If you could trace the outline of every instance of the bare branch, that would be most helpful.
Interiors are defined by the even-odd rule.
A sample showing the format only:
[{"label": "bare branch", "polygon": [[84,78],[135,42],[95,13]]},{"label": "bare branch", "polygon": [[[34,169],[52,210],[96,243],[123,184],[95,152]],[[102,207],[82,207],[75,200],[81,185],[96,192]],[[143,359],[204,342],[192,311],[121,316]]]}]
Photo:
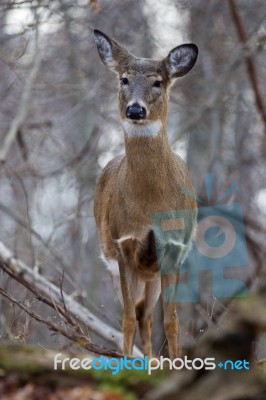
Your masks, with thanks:
[{"label": "bare branch", "polygon": [[62,270],[66,271],[65,272],[66,277],[70,283],[73,283],[74,278],[69,266],[64,263],[61,257],[59,257],[57,253],[50,247],[48,242],[43,239],[41,235],[30,226],[28,225],[26,221],[21,218],[20,216],[16,215],[14,211],[6,206],[4,204],[0,203],[0,210],[2,211],[10,217],[17,223],[22,227],[25,229],[33,236],[49,251],[56,261],[60,266],[55,265],[55,269],[62,274]]},{"label": "bare branch", "polygon": [[14,298],[2,288],[0,286],[0,294],[23,310],[30,316],[39,322],[44,324],[49,327],[49,329],[61,335],[78,344],[88,350],[94,353],[99,354],[103,354],[107,356],[114,357],[120,357],[123,355],[115,351],[106,349],[91,343],[89,339],[82,333],[78,334],[75,332],[70,332],[62,328],[48,319],[45,319],[38,314],[34,312],[20,302]]},{"label": "bare branch", "polygon": [[265,46],[266,38],[266,34],[265,30],[261,29],[262,24],[261,23],[257,30],[250,38],[247,42],[242,45],[239,49],[232,57],[225,72],[223,74],[220,81],[214,89],[212,94],[209,97],[205,103],[201,106],[196,114],[180,128],[176,142],[180,140],[186,133],[188,131],[197,125],[201,118],[203,113],[207,111],[216,105],[220,101],[220,97],[223,90],[232,72],[234,72],[240,64],[246,57],[250,57],[255,54],[259,51]]},{"label": "bare branch", "polygon": [[[121,351],[122,347],[122,334],[102,321],[85,307],[73,300],[71,296],[65,293],[58,287],[36,272],[31,269],[21,261],[15,258],[8,248],[4,244],[0,242],[0,259],[6,268],[0,265],[1,268],[6,272],[10,271],[12,277],[16,279],[26,287],[29,289],[31,287],[40,292],[46,297],[45,302],[47,302],[49,298],[61,307],[62,311],[61,315],[65,315],[64,311],[64,307],[66,307],[69,313],[73,315],[77,319],[88,327],[89,330],[111,343],[115,344]],[[135,355],[139,356],[143,354],[135,347]],[[63,295],[63,304],[62,304],[62,293]]]},{"label": "bare branch", "polygon": [[39,51],[35,56],[34,63],[27,80],[25,86],[19,105],[17,114],[13,120],[11,124],[10,128],[6,136],[1,150],[0,151],[0,162],[5,162],[6,158],[17,135],[19,130],[25,119],[28,113],[31,91],[38,74],[39,69],[41,64],[41,55]]},{"label": "bare branch", "polygon": [[[259,90],[259,86],[258,84],[256,70],[253,59],[248,55],[245,60],[248,75],[254,94],[256,105],[265,125],[266,125],[266,111],[261,94]],[[229,5],[232,16],[237,32],[239,39],[241,43],[246,43],[247,39],[244,27],[239,13],[237,4],[236,4],[235,0],[229,0]]]}]

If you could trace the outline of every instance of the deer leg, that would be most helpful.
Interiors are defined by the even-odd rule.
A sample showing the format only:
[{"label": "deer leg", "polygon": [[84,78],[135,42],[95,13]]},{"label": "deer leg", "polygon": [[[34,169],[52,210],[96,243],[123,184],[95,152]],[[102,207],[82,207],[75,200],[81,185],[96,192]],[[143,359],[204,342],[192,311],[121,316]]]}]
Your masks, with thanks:
[{"label": "deer leg", "polygon": [[123,338],[123,352],[128,355],[132,355],[135,335],[136,323],[135,300],[135,295],[137,286],[138,276],[137,272],[133,269],[126,265],[124,261],[120,258],[119,263],[120,279],[123,302],[124,307],[122,324]]},{"label": "deer leg", "polygon": [[[179,274],[172,274],[170,275],[161,275],[161,286],[163,306],[164,318],[164,328],[167,341],[168,342],[169,356],[172,360],[180,355],[180,350],[178,338],[178,320],[176,310],[176,298],[177,286],[179,278]],[[165,298],[165,290],[171,285],[171,298]]]},{"label": "deer leg", "polygon": [[152,349],[151,338],[152,330],[153,310],[156,303],[160,294],[160,279],[152,281],[146,283],[145,290],[144,298],[137,304],[136,308],[136,312],[137,318],[139,322],[139,327],[140,335],[142,343],[142,352],[150,358],[152,357]]}]

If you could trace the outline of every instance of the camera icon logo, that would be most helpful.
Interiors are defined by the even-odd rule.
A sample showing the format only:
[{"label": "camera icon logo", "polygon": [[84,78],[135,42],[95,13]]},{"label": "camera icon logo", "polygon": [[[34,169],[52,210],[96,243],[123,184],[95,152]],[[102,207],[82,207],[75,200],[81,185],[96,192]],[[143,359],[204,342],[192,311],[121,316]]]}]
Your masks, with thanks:
[{"label": "camera icon logo", "polygon": [[[244,268],[249,262],[244,228],[242,208],[238,202],[231,204],[217,204],[198,208],[197,225],[195,236],[190,249],[182,243],[186,243],[186,239],[191,231],[191,221],[193,210],[179,210],[166,213],[158,213],[154,215],[153,222],[156,241],[157,258],[161,274],[178,273],[180,277],[178,286],[168,287],[163,295],[167,301],[191,302],[197,302],[199,298],[200,286],[200,276],[204,271],[212,275],[212,295],[219,298],[244,297],[247,293],[247,288],[244,281],[240,279],[235,267]],[[177,220],[183,219],[183,224],[179,224],[179,229],[164,231],[164,219],[168,220],[171,218]],[[233,185],[227,192],[219,198],[223,198],[237,187]],[[170,243],[162,251],[162,243]]]},{"label": "camera icon logo", "polygon": [[211,259],[218,259],[223,257],[230,253],[233,249],[236,243],[237,235],[234,225],[230,221],[224,217],[216,214],[204,217],[198,224],[197,232],[195,239],[195,244],[200,254]]}]

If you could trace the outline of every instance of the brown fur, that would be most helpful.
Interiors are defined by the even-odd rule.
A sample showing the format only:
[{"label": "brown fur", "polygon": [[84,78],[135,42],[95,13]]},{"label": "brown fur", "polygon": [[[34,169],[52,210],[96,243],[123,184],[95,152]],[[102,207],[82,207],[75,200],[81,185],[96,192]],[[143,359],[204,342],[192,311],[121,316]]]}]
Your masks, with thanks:
[{"label": "brown fur", "polygon": [[[144,121],[131,121],[140,127],[147,122],[157,120],[161,121],[161,129],[154,137],[140,136],[132,137],[124,134],[126,155],[115,157],[104,169],[97,184],[95,199],[95,215],[102,250],[107,260],[117,260],[119,264],[120,276],[124,307],[123,323],[124,343],[124,353],[132,354],[136,323],[138,319],[144,353],[151,357],[151,333],[152,309],[157,299],[151,299],[153,287],[160,278],[163,289],[178,282],[178,275],[160,275],[157,262],[152,220],[152,214],[165,211],[196,209],[196,201],[183,193],[182,189],[193,189],[186,167],[182,159],[173,152],[169,144],[166,129],[166,121],[168,98],[168,91],[172,77],[169,71],[170,55],[165,60],[159,61],[135,58],[116,42],[96,30],[96,40],[100,56],[105,64],[112,69],[121,77],[127,77],[130,84],[119,86],[119,102],[121,119],[126,120],[125,110],[132,98],[144,102],[147,109],[147,116]],[[164,324],[171,358],[176,357],[179,353],[177,342],[178,327],[174,303],[164,302]],[[134,294],[138,281],[146,281],[146,289],[136,307]],[[154,81],[163,80],[160,88],[154,87]],[[188,243],[192,234],[192,228],[184,242]]]}]

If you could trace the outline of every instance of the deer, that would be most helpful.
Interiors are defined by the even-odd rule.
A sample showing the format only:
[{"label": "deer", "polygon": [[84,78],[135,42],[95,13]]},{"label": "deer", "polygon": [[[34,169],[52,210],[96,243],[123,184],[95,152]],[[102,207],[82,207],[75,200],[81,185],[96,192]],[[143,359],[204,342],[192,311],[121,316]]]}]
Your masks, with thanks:
[{"label": "deer", "polygon": [[[119,81],[118,98],[120,117],[124,136],[125,154],[114,157],[103,170],[97,182],[94,203],[94,213],[97,226],[102,258],[111,274],[114,287],[123,307],[122,323],[123,343],[123,353],[132,357],[137,325],[139,329],[143,355],[152,358],[152,346],[151,342],[153,311],[159,297],[162,293],[163,325],[168,347],[169,356],[172,360],[180,355],[179,324],[177,314],[177,301],[175,296],[179,280],[179,266],[184,260],[190,248],[196,224],[197,206],[195,199],[186,193],[194,190],[187,168],[182,158],[173,152],[168,139],[166,122],[170,87],[177,78],[182,77],[190,71],[196,62],[198,49],[194,43],[184,44],[174,47],[165,58],[160,60],[136,57],[117,41],[96,28],[94,35],[99,56],[104,65],[117,74]],[[174,218],[169,218],[164,227],[168,235],[156,235],[152,217],[158,213],[170,212],[177,210],[192,210],[186,222],[188,226],[184,229],[184,220],[178,218],[176,230],[173,224]],[[161,273],[160,264],[167,265],[170,261],[173,265],[169,273]],[[174,296],[170,299],[163,296],[164,291],[169,287],[174,288]],[[178,230],[179,236],[174,235]]]}]

